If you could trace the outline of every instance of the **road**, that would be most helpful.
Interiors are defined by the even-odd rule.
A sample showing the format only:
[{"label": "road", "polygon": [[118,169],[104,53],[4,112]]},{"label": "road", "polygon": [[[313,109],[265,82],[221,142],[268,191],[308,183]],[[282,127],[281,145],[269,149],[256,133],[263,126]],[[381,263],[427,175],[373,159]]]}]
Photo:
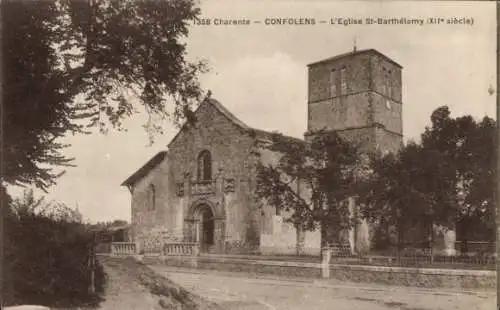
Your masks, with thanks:
[{"label": "road", "polygon": [[497,295],[493,292],[485,292],[479,293],[397,287],[373,284],[360,284],[308,279],[295,280],[266,277],[256,277],[244,274],[202,270],[194,270],[174,268],[162,266],[150,266],[157,272],[191,291],[216,302],[225,309],[258,310],[293,310],[297,309],[316,310],[330,309],[341,310],[398,310],[446,310],[450,309],[457,310],[495,309]]}]

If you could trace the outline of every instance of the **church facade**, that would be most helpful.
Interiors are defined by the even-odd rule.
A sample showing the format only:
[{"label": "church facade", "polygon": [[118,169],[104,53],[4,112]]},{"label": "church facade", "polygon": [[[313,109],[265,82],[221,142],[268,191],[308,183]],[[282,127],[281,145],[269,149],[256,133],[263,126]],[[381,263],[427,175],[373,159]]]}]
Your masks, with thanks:
[{"label": "church facade", "polygon": [[[250,127],[241,121],[216,100],[208,99],[201,103],[195,112],[196,123],[184,125],[168,145],[168,149],[159,153],[122,183],[131,191],[132,225],[131,237],[143,251],[154,251],[164,242],[199,242],[203,252],[230,253],[250,252],[292,254],[299,252],[315,255],[320,253],[321,240],[319,231],[311,232],[300,231],[286,221],[286,214],[278,214],[272,207],[262,206],[253,196],[256,185],[256,169],[259,162],[271,163],[280,156],[266,151],[264,146],[269,143],[272,133]],[[364,149],[395,153],[402,145],[402,66],[376,50],[371,49],[343,54],[308,65],[308,121],[304,140],[291,137],[284,137],[289,143],[307,143],[318,129],[337,131],[348,140],[356,142]],[[362,224],[352,235],[353,243],[360,239],[370,240],[367,224]]]}]

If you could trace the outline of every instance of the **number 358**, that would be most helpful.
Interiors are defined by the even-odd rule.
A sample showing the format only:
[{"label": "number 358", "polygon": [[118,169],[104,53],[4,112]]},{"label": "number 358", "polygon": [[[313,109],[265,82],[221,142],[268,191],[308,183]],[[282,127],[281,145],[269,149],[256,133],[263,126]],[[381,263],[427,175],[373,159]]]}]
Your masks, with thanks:
[{"label": "number 358", "polygon": [[211,24],[211,20],[207,18],[201,18],[203,19],[199,19],[195,20],[195,25],[209,25]]}]

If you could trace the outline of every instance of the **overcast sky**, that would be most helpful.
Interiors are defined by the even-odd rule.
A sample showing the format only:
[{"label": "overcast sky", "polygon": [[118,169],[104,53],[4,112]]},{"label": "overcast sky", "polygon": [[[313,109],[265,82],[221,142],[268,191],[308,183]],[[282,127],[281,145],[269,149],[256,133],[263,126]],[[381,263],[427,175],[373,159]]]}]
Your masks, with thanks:
[{"label": "overcast sky", "polygon": [[[496,11],[494,2],[480,2],[368,1],[364,2],[282,1],[210,1],[201,2],[202,16],[209,18],[226,18],[259,20],[263,23],[246,26],[193,26],[188,41],[189,57],[193,59],[207,59],[212,71],[201,77],[203,87],[212,91],[214,97],[248,125],[266,130],[276,130],[301,138],[306,129],[307,109],[307,64],[325,58],[351,51],[355,38],[359,49],[375,48],[403,66],[403,121],[405,138],[417,138],[429,122],[430,113],[439,106],[448,104],[454,116],[469,114],[479,118],[486,116],[495,117],[495,97],[488,93],[489,85],[496,85]],[[48,195],[50,199],[61,201],[72,207],[78,205],[85,218],[91,221],[121,219],[130,220],[130,195],[127,189],[120,187],[121,182],[167,145],[177,130],[168,124],[164,136],[158,136],[154,145],[148,148],[148,140],[143,128],[144,117],[140,115],[128,122],[128,133],[111,132],[107,135],[67,137],[72,146],[67,152],[69,156],[75,156],[77,167],[70,168]],[[425,18],[433,16],[447,18],[473,17],[474,25],[357,25],[343,26],[317,23],[313,26],[265,26],[264,18],[314,18],[318,21],[338,17],[347,18],[388,17]]]}]

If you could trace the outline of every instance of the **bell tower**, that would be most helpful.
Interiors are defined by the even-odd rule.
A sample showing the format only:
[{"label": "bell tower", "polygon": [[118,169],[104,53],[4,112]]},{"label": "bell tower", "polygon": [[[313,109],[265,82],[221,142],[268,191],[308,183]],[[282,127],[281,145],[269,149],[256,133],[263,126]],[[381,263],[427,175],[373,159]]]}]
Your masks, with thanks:
[{"label": "bell tower", "polygon": [[335,131],[350,141],[358,144],[364,151],[397,152],[401,147],[403,142],[402,121],[402,66],[383,54],[373,49],[357,51],[355,48],[352,52],[319,61],[308,65],[308,114],[307,131],[305,135],[306,140],[311,140],[318,130]]}]

